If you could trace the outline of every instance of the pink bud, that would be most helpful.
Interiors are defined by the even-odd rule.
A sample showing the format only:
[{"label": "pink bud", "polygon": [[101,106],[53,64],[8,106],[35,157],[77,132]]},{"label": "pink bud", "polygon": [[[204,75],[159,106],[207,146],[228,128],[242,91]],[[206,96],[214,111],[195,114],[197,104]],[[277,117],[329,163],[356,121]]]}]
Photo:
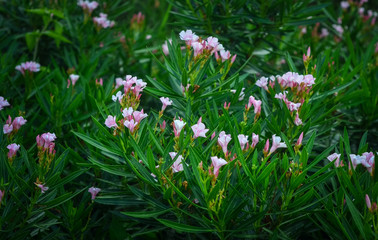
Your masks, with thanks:
[{"label": "pink bud", "polygon": [[231,59],[231,64],[234,63],[235,60],[237,55],[235,54]]},{"label": "pink bud", "polygon": [[215,137],[216,133],[214,131],[213,134],[211,136],[211,140]]},{"label": "pink bud", "polygon": [[301,146],[303,138],[303,131],[300,135],[296,144],[296,146]]},{"label": "pink bud", "polygon": [[160,123],[160,128],[162,132],[165,130],[166,126],[166,122],[165,119],[161,125]]},{"label": "pink bud", "polygon": [[267,139],[265,146],[263,150],[264,154],[267,154],[269,150],[269,139]]},{"label": "pink bud", "polygon": [[371,210],[371,202],[369,197],[366,193],[365,198],[366,204],[369,210]]},{"label": "pink bud", "polygon": [[311,48],[309,47],[308,46],[307,53],[307,57],[310,57],[311,52]]}]

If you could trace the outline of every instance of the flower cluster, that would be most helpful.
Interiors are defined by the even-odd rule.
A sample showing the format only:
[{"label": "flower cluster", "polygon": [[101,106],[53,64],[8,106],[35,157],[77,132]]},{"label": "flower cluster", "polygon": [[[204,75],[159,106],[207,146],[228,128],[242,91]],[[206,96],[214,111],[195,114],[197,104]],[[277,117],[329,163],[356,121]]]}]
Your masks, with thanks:
[{"label": "flower cluster", "polygon": [[134,14],[131,20],[130,28],[133,29],[138,30],[142,29],[144,25],[145,15],[140,12],[138,14]]},{"label": "flower cluster", "polygon": [[141,79],[137,79],[137,77],[134,77],[130,75],[125,76],[125,80],[121,78],[116,78],[116,84],[115,89],[117,89],[122,86],[123,86],[124,91],[123,95],[121,91],[119,91],[114,96],[113,94],[112,99],[114,102],[119,101],[123,109],[124,108],[132,107],[135,109],[139,106],[140,98],[144,88],[148,85],[148,84]]},{"label": "flower cluster", "polygon": [[97,3],[99,2],[93,1],[91,2],[87,1],[79,0],[77,4],[81,7],[82,7],[82,8],[86,14],[91,15],[92,11],[97,8],[99,4]]},{"label": "flower cluster", "polygon": [[198,57],[203,55],[208,56],[212,55],[214,54],[216,59],[223,62],[231,58],[231,63],[235,62],[236,55],[232,56],[232,59],[230,52],[225,50],[222,44],[220,44],[218,39],[214,37],[210,36],[206,40],[202,39],[198,36],[191,30],[187,30],[185,31],[181,31],[179,35],[181,40],[185,41],[188,49],[192,48],[194,52],[194,57]]},{"label": "flower cluster", "polygon": [[96,26],[97,30],[100,30],[102,28],[110,28],[114,26],[115,24],[115,22],[107,19],[107,14],[101,13],[100,12],[100,17],[93,17],[93,21]]},{"label": "flower cluster", "polygon": [[14,68],[19,71],[24,75],[25,75],[25,71],[29,71],[29,73],[35,72],[39,72],[40,70],[40,64],[32,61],[27,61],[29,62],[22,63]]},{"label": "flower cluster", "polygon": [[9,115],[5,125],[3,127],[3,132],[4,134],[8,134],[10,136],[13,134],[17,133],[17,132],[23,124],[24,125],[27,121],[22,116],[16,117],[12,123],[12,119]]},{"label": "flower cluster", "polygon": [[5,107],[10,106],[9,102],[5,99],[3,98],[5,97],[0,96],[0,111]]},{"label": "flower cluster", "polygon": [[[39,164],[41,168],[44,172],[48,172],[51,163],[54,158],[56,153],[55,148],[55,144],[54,142],[57,136],[53,133],[48,132],[37,136],[36,139],[38,151]],[[41,179],[44,176],[40,176]]]},{"label": "flower cluster", "polygon": [[[350,154],[351,164],[352,162],[353,169],[356,169],[357,165],[362,164],[367,169],[369,173],[373,176],[375,167],[375,160],[374,153],[372,152],[366,152],[361,155]],[[351,166],[349,162],[349,169],[351,169]]]}]

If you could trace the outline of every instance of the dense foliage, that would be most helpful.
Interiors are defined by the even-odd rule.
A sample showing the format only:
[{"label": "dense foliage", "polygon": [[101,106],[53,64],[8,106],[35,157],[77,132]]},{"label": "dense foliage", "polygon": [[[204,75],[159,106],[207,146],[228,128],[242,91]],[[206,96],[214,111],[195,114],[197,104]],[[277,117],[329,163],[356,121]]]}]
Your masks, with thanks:
[{"label": "dense foliage", "polygon": [[378,49],[377,6],[374,1],[272,0],[209,0],[87,1],[78,0],[48,1],[9,0],[0,2],[0,126],[0,239],[136,239],[248,239],[253,238],[308,239],[376,239],[378,235],[378,187],[375,167],[378,145]]}]

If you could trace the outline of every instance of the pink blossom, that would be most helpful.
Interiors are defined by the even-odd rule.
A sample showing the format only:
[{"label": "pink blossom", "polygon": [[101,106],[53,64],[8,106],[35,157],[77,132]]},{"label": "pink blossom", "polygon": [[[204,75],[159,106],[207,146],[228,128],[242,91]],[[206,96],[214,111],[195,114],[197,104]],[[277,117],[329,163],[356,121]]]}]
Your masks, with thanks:
[{"label": "pink blossom", "polygon": [[13,129],[17,131],[18,129],[28,121],[26,120],[21,116],[20,116],[18,117],[17,117],[13,120],[12,125],[13,125]]},{"label": "pink blossom", "polygon": [[372,174],[373,170],[375,166],[375,160],[374,153],[372,152],[366,152],[361,155],[364,157],[361,161],[361,164],[366,167],[370,174]]},{"label": "pink blossom", "polygon": [[136,122],[140,122],[140,121],[148,116],[149,115],[145,114],[143,109],[140,111],[135,111],[133,112],[133,116]]},{"label": "pink blossom", "polygon": [[365,201],[368,209],[371,210],[371,201],[367,193],[365,196]]},{"label": "pink blossom", "polygon": [[285,91],[282,93],[275,94],[275,98],[278,99],[286,101],[285,100],[287,99],[286,96],[287,91]]},{"label": "pink blossom", "polygon": [[212,162],[212,166],[214,167],[213,173],[217,179],[219,173],[220,167],[221,167],[227,164],[228,162],[225,160],[221,158],[216,157],[218,156],[215,156],[211,157]]},{"label": "pink blossom", "polygon": [[13,125],[11,124],[5,124],[3,127],[3,133],[6,134],[10,134],[13,130]]},{"label": "pink blossom", "polygon": [[298,111],[299,107],[300,109],[301,103],[296,103],[286,100],[285,102],[288,108],[291,112],[296,111]]},{"label": "pink blossom", "polygon": [[91,199],[94,200],[96,196],[101,190],[100,188],[92,187],[88,189],[88,192],[91,193]]},{"label": "pink blossom", "polygon": [[98,7],[98,3],[95,1],[91,1],[93,2],[79,0],[78,3],[79,6],[82,7],[85,12],[86,12],[90,15],[93,11],[95,9]]},{"label": "pink blossom", "polygon": [[200,117],[197,123],[198,124],[196,124],[191,127],[193,131],[194,134],[193,137],[195,139],[198,137],[202,137],[206,138],[206,134],[209,130],[210,129],[206,129],[205,125],[202,122],[202,117]]},{"label": "pink blossom", "polygon": [[231,140],[232,139],[230,134],[226,134],[225,131],[221,131],[218,137],[218,143],[221,147],[225,155],[227,154],[227,146],[228,144]]},{"label": "pink blossom", "polygon": [[[166,56],[170,54],[169,53],[168,43],[166,40],[162,46],[162,47],[163,52]],[[172,44],[172,39],[168,39],[169,43]]]},{"label": "pink blossom", "polygon": [[[176,173],[184,170],[182,163],[183,158],[184,159],[182,155],[179,155],[176,160],[171,167],[173,171],[173,173]],[[175,152],[170,152],[169,154],[173,161],[177,154],[176,152]]]},{"label": "pink blossom", "polygon": [[340,2],[340,4],[342,9],[346,9],[350,6],[348,1],[344,1]]},{"label": "pink blossom", "polygon": [[22,63],[14,68],[19,71],[24,75],[25,73],[25,71],[34,72],[39,72],[40,70],[40,64],[32,61],[27,61],[29,62]]},{"label": "pink blossom", "polygon": [[20,147],[20,145],[13,143],[7,146],[7,147],[9,150],[7,157],[8,155],[8,159],[13,159]]},{"label": "pink blossom", "polygon": [[172,105],[172,99],[171,101],[168,97],[164,98],[166,97],[161,97],[160,99],[163,105],[162,107],[162,111],[163,111],[165,110],[167,106]]},{"label": "pink blossom", "polygon": [[186,124],[186,123],[181,120],[174,120],[173,126],[175,137],[179,137],[179,136],[181,132],[181,131]]},{"label": "pink blossom", "polygon": [[250,96],[249,99],[248,105],[247,107],[248,111],[253,104],[254,108],[254,112],[256,115],[260,115],[261,111],[261,106],[262,102],[261,100],[257,100],[252,96]]},{"label": "pink blossom", "polygon": [[230,101],[227,105],[227,101],[226,103],[225,101],[223,106],[225,110],[229,110],[231,102]]},{"label": "pink blossom", "polygon": [[353,166],[353,169],[356,169],[357,165],[361,164],[363,162],[361,161],[366,161],[366,157],[365,156],[361,156],[353,154],[351,154],[349,155]]},{"label": "pink blossom", "polygon": [[209,50],[211,50],[217,47],[219,43],[218,40],[219,39],[211,36],[209,38],[208,36],[206,43],[207,41],[207,46]]},{"label": "pink blossom", "polygon": [[221,49],[220,54],[222,61],[223,62],[229,59],[231,55],[229,51],[227,50],[228,51],[222,50]]},{"label": "pink blossom", "polygon": [[118,100],[120,103],[124,95],[120,92],[122,91],[119,91],[115,94],[117,95],[112,95],[112,100],[115,102]]},{"label": "pink blossom", "polygon": [[134,119],[129,120],[131,121],[127,120],[125,121],[124,124],[130,131],[132,133],[134,132],[135,128],[138,124],[138,122],[135,122]]},{"label": "pink blossom", "polygon": [[131,120],[133,117],[133,113],[134,111],[132,107],[127,108],[123,109],[122,114],[122,116],[128,120]]},{"label": "pink blossom", "polygon": [[147,83],[140,79],[139,79],[135,81],[135,87],[133,88],[133,92],[135,96],[138,96],[140,92],[142,92],[145,87],[146,87]]},{"label": "pink blossom", "polygon": [[69,76],[72,83],[72,86],[74,86],[79,78],[79,75],[71,74]]},{"label": "pink blossom", "polygon": [[248,136],[241,134],[239,134],[238,137],[239,142],[242,150],[246,149],[245,148],[245,145],[248,144]]},{"label": "pink blossom", "polygon": [[329,161],[334,162],[334,163],[336,167],[340,167],[344,166],[344,165],[340,159],[341,154],[334,153],[330,155],[327,158]]},{"label": "pink blossom", "polygon": [[126,80],[125,82],[122,78],[117,78],[115,79],[116,83],[115,89],[117,89],[121,86],[125,85],[126,84]]},{"label": "pink blossom", "polygon": [[256,85],[266,90],[267,92],[268,90],[268,86],[267,88],[268,82],[268,78],[264,77],[261,77],[260,79],[256,81]]},{"label": "pink blossom", "polygon": [[184,31],[181,31],[179,35],[180,35],[180,39],[185,41],[187,45],[191,45],[191,43],[197,41],[199,38],[196,34],[191,31],[193,30],[188,30]]},{"label": "pink blossom", "polygon": [[344,31],[344,30],[341,25],[339,25],[333,24],[332,27],[340,34],[338,35],[342,35]]},{"label": "pink blossom", "polygon": [[303,124],[302,120],[299,118],[299,114],[297,113],[296,112],[296,117],[294,122],[296,126],[297,125],[298,126]]},{"label": "pink blossom", "polygon": [[96,81],[96,85],[101,86],[103,86],[103,80],[104,79],[100,78],[99,82],[97,78]]},{"label": "pink blossom", "polygon": [[41,189],[41,192],[42,194],[46,192],[44,191],[46,191],[50,188],[49,187],[45,187],[44,184],[35,183],[35,185]]},{"label": "pink blossom", "polygon": [[329,34],[329,33],[328,29],[324,28],[321,29],[321,34],[318,36],[321,38],[327,37]]},{"label": "pink blossom", "polygon": [[202,53],[203,51],[203,44],[199,42],[192,42],[191,45],[193,49],[194,53],[194,57],[195,57]]},{"label": "pink blossom", "polygon": [[109,115],[105,121],[105,125],[109,128],[113,127],[115,128],[119,127],[118,126],[116,122],[116,116],[113,116]]},{"label": "pink blossom", "polygon": [[101,13],[100,12],[100,17],[94,17],[93,20],[94,24],[96,25],[98,29],[105,28],[110,28],[114,26],[115,24],[115,22],[107,19],[107,14]]},{"label": "pink blossom", "polygon": [[3,108],[3,107],[10,106],[9,102],[5,99],[3,98],[5,97],[0,96],[0,110],[4,109]]},{"label": "pink blossom", "polygon": [[259,135],[258,135],[254,133],[252,133],[252,143],[251,147],[254,148],[255,148],[259,141]]},{"label": "pink blossom", "polygon": [[272,137],[272,146],[270,150],[269,154],[271,154],[278,148],[285,148],[287,147],[285,143],[281,142],[281,138],[278,136],[275,135],[275,133]]}]

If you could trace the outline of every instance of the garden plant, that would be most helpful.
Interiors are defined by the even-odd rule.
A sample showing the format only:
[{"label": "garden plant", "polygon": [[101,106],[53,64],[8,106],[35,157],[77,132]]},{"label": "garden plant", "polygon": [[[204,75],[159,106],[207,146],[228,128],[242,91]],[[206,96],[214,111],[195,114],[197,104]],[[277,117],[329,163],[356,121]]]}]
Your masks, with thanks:
[{"label": "garden plant", "polygon": [[49,1],[10,0],[0,2],[0,239],[372,239],[378,239],[378,178],[375,172],[375,159],[378,154],[378,28],[376,22],[378,7],[375,1],[285,0],[147,0]]}]

